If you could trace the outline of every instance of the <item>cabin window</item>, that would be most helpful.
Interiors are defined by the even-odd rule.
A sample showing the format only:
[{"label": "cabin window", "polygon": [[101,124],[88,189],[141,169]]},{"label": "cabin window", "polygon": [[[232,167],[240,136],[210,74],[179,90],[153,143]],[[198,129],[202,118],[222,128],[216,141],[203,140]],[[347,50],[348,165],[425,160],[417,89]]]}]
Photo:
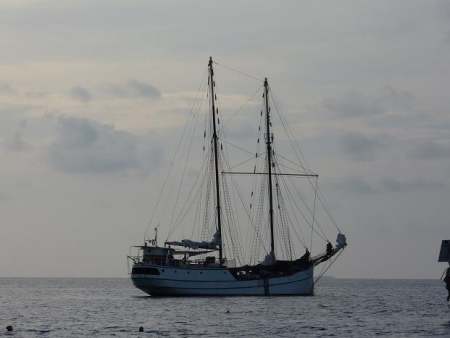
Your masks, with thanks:
[{"label": "cabin window", "polygon": [[132,269],[132,273],[135,274],[153,275],[159,275],[160,273],[158,269],[154,268],[136,267]]}]

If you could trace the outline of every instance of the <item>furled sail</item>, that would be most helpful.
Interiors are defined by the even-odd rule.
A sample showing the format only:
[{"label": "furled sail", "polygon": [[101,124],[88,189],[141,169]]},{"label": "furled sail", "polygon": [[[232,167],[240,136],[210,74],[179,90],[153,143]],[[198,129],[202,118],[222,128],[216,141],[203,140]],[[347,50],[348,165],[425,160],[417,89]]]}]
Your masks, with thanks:
[{"label": "furled sail", "polygon": [[216,231],[211,241],[195,241],[187,239],[184,239],[180,241],[176,241],[166,242],[167,246],[168,245],[180,246],[192,249],[203,249],[218,250],[219,248],[220,238],[219,231]]}]

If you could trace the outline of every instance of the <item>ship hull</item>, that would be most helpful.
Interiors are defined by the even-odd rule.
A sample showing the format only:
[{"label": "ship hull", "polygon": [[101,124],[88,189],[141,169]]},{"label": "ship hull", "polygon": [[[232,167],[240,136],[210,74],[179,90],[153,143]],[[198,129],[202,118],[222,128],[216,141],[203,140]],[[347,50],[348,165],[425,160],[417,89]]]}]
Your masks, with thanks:
[{"label": "ship hull", "polygon": [[153,296],[264,296],[287,295],[313,295],[314,291],[313,266],[306,269],[287,276],[264,278],[249,280],[237,280],[227,268],[181,268],[154,266],[147,265],[156,273],[152,275],[136,273],[132,273],[131,278],[134,285],[141,290],[146,293]]}]

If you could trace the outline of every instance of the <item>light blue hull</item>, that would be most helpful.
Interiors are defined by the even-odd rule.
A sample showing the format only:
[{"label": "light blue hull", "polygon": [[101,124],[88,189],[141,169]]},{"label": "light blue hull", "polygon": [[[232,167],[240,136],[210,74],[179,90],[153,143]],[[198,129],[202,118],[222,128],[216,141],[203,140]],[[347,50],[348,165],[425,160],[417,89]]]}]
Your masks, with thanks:
[{"label": "light blue hull", "polygon": [[307,269],[288,276],[270,278],[253,280],[237,280],[227,268],[185,268],[165,267],[150,265],[145,265],[159,270],[160,275],[134,274],[130,275],[135,286],[150,295],[157,296],[247,296],[280,295],[313,295],[314,291],[313,266]]}]

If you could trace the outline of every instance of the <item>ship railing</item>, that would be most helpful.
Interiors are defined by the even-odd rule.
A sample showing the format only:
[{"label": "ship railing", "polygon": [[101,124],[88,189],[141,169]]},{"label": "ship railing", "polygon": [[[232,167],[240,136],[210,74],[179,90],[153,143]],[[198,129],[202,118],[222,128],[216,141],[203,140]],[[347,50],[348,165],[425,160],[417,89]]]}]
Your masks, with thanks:
[{"label": "ship railing", "polygon": [[135,264],[142,262],[143,258],[143,256],[142,252],[138,247],[132,246],[129,249],[129,253],[127,256],[127,266],[128,274],[130,274],[132,269],[132,266]]}]

